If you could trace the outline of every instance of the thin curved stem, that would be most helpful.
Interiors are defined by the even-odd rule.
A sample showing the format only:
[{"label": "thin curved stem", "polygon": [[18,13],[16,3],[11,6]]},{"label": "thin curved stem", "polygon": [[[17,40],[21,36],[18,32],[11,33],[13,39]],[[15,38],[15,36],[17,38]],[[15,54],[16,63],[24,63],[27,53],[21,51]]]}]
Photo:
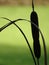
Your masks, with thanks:
[{"label": "thin curved stem", "polygon": [[30,50],[32,56],[34,60],[35,65],[36,65],[36,61],[34,56],[30,45],[27,39],[27,38],[23,32],[17,24],[13,23],[20,31],[23,35],[25,39]]},{"label": "thin curved stem", "polygon": [[6,20],[11,21],[11,20],[5,17],[0,17]]},{"label": "thin curved stem", "polygon": [[37,65],[41,65],[39,63],[39,59],[37,59]]},{"label": "thin curved stem", "polygon": [[32,0],[32,8],[34,12],[34,0]]},{"label": "thin curved stem", "polygon": [[24,19],[18,19],[16,20],[15,20],[11,22],[9,22],[7,26],[5,26],[2,27],[0,31],[4,30],[3,29],[3,27],[5,28],[14,23],[15,22],[21,20],[19,21],[24,20],[29,22],[36,27],[39,31],[41,35],[43,41],[44,51],[44,56],[45,60],[44,58],[45,65],[47,65],[47,58],[46,47],[44,37],[41,31],[36,24],[35,24],[28,20]]}]

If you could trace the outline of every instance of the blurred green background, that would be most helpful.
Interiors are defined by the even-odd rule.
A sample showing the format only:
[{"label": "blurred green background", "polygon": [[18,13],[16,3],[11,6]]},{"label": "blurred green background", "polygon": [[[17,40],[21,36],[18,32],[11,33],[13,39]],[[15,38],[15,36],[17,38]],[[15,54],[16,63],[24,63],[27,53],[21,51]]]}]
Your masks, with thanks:
[{"label": "blurred green background", "polygon": [[[1,32],[0,33],[0,65],[34,65],[34,61],[33,60],[27,44],[23,36],[19,30],[12,24],[12,25],[6,28],[6,29]],[[20,3],[22,2],[22,0],[18,0],[19,1],[17,4],[17,0],[12,1],[14,0],[12,0],[8,1],[10,0],[0,0],[0,4],[1,2],[0,7],[0,17],[6,17],[12,20],[19,19],[17,18],[22,18],[30,20],[30,15],[32,11],[31,2],[27,0],[29,3],[27,4],[26,0],[24,5],[24,3]],[[49,50],[48,52],[49,48],[49,9],[48,0],[46,3],[46,0],[44,2],[44,0],[40,2],[40,0],[39,1],[40,5],[39,6],[38,2],[35,1],[35,11],[37,12],[39,19],[39,26],[44,36],[46,42],[47,54],[48,65],[49,65]],[[31,24],[27,22],[23,21],[16,22],[16,24],[22,29],[26,36],[30,44],[32,49],[33,49],[33,41],[31,31]],[[44,65],[44,53],[42,40],[40,35],[41,52],[42,50],[40,61],[40,65]],[[3,20],[5,19],[0,18],[0,27],[1,27],[5,24],[9,22],[10,21]],[[13,2],[15,1],[15,3]],[[5,3],[6,1],[6,5]]]}]

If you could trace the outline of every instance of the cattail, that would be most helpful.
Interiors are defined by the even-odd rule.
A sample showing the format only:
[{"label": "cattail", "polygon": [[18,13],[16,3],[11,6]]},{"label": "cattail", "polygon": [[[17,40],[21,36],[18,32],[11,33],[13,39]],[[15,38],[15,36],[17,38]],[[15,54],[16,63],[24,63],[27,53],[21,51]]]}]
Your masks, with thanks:
[{"label": "cattail", "polygon": [[[40,44],[39,39],[39,31],[35,26],[31,24],[32,35],[34,43],[33,44],[34,51],[35,57],[39,59],[41,54]],[[38,20],[38,16],[36,12],[34,10],[31,14],[31,22],[35,24],[39,27]]]},{"label": "cattail", "polygon": [[[32,35],[33,39],[33,43],[34,53],[36,58],[39,59],[41,55],[41,51],[39,39],[39,31],[35,26],[31,24]],[[34,5],[32,1],[32,6],[33,10],[30,17],[31,21],[31,22],[35,24],[39,27],[38,20],[38,16],[36,12],[34,10]]]}]

